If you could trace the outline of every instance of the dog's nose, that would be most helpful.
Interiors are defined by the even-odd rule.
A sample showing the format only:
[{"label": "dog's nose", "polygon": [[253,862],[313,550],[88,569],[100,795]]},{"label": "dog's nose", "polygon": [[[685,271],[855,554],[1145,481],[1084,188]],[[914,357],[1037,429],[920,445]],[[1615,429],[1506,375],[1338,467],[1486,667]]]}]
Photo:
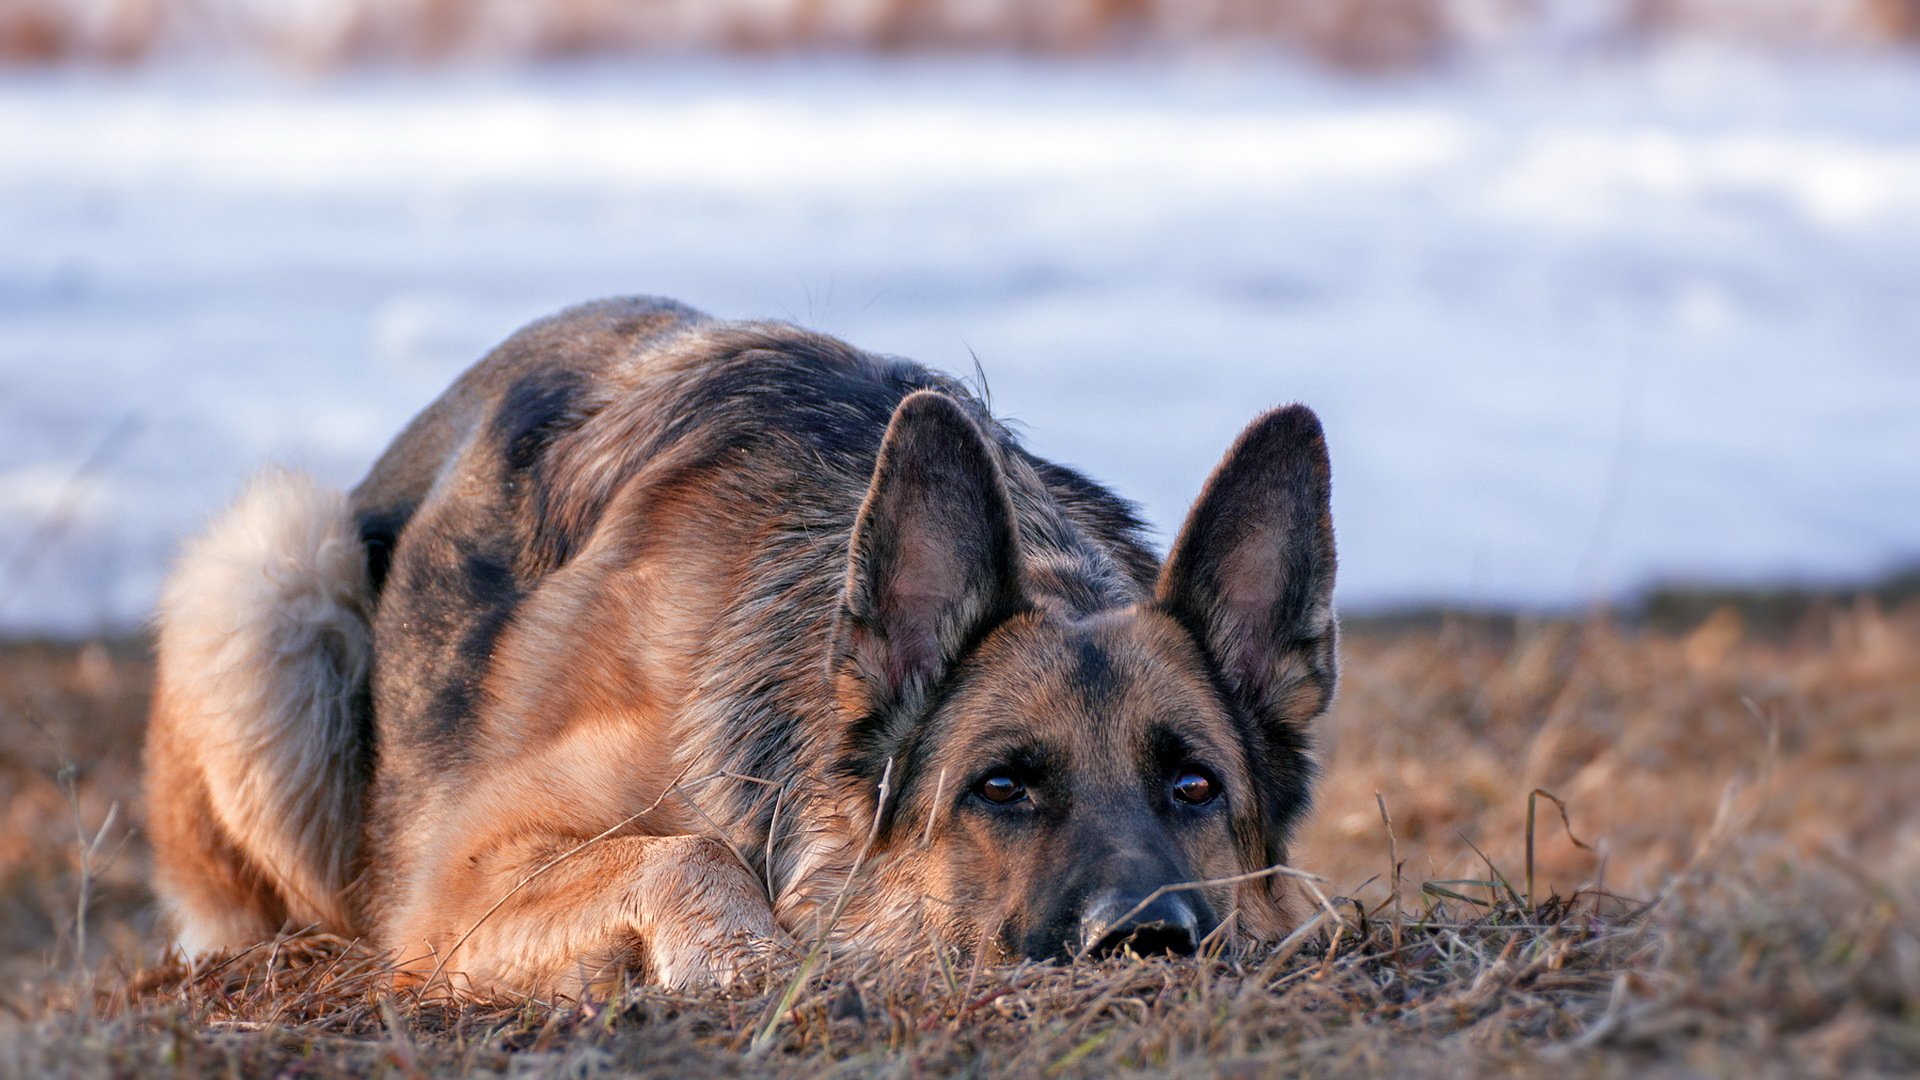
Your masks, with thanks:
[{"label": "dog's nose", "polygon": [[1089,903],[1081,922],[1083,953],[1096,958],[1112,955],[1125,950],[1142,956],[1161,953],[1188,956],[1196,951],[1199,938],[1198,919],[1194,907],[1183,893],[1166,893],[1143,905],[1146,894],[1135,896],[1109,892]]}]

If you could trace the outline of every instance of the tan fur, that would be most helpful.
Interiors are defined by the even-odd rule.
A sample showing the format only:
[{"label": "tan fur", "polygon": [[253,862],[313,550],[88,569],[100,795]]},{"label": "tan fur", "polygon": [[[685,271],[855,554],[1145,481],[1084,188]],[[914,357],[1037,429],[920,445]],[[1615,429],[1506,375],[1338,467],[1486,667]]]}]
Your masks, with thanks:
[{"label": "tan fur", "polygon": [[[1123,503],[1089,481],[1028,457],[958,384],[786,326],[719,324],[673,304],[644,300],[594,304],[522,330],[420,415],[349,498],[287,473],[268,474],[185,551],[159,611],[160,682],[147,754],[157,882],[189,951],[236,947],[306,924],[368,937],[390,953],[406,981],[490,997],[597,994],[631,975],[672,987],[727,981],[800,939],[906,955],[927,945],[1054,956],[1075,935],[1098,944],[1092,897],[1244,873],[1285,857],[1285,834],[1311,780],[1302,728],[1332,692],[1331,527],[1303,534],[1294,509],[1326,505],[1324,447],[1310,414],[1280,410],[1251,426],[1212,482],[1164,573]],[[1270,942],[1298,924],[1292,884],[1271,878],[1193,893],[1230,944]],[[1001,816],[973,793],[983,769],[1040,754],[1032,826]],[[1173,775],[1192,764],[1208,769],[1231,796],[1203,812],[1172,803]],[[1316,568],[1292,593],[1277,580],[1298,564]]]},{"label": "tan fur", "polygon": [[[346,891],[356,871],[364,781],[352,768],[372,650],[367,618],[369,599],[360,545],[341,495],[323,491],[301,475],[273,471],[254,480],[240,500],[186,548],[166,587],[159,612],[158,703],[154,713],[148,796],[162,855],[160,890],[177,918],[181,944],[191,952],[255,941],[272,917],[349,933],[356,924]],[[191,861],[230,884],[224,889],[196,887]],[[254,912],[231,902],[233,895],[253,896],[271,891],[275,901]]]},{"label": "tan fur", "polygon": [[538,834],[518,841],[496,837],[469,858],[446,861],[447,875],[435,881],[436,891],[396,913],[397,939],[421,946],[398,957],[408,983],[423,983],[437,972],[450,972],[455,989],[487,997],[524,993],[573,997],[616,986],[629,970],[669,988],[729,983],[757,959],[770,955],[778,935],[761,885],[726,847],[713,839],[690,835],[615,837],[586,847]]}]

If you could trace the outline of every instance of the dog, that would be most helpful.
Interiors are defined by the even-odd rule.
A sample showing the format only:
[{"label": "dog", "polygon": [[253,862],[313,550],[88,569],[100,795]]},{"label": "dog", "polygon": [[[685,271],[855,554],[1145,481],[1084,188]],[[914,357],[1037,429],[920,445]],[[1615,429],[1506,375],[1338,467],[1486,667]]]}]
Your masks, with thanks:
[{"label": "dog", "polygon": [[524,328],[468,371],[406,428],[352,493],[331,492],[292,472],[266,473],[184,550],[157,609],[157,687],[145,753],[155,886],[188,954],[236,949],[304,927],[377,942],[405,981],[486,997],[590,994],[633,978],[673,988],[727,982],[795,940],[904,956],[928,946],[988,959],[1190,952],[1271,942],[1300,924],[1304,904],[1282,867],[1315,777],[1309,723],[1328,707],[1338,677],[1329,460],[1320,421],[1299,404],[1254,419],[1208,480],[1162,564],[1131,505],[1077,472],[1029,453],[960,381],[782,323],[719,321],[670,301],[638,297],[586,304]]}]

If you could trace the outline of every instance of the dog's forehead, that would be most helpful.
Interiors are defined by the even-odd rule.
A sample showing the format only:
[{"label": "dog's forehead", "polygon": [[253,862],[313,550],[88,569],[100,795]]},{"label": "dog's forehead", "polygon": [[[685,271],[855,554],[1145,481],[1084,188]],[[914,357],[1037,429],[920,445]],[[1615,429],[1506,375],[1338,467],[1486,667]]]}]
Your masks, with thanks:
[{"label": "dog's forehead", "polygon": [[1137,743],[1157,727],[1213,726],[1225,718],[1196,647],[1173,620],[1150,609],[1126,608],[1076,620],[1053,617],[1034,618],[999,643],[963,692],[967,704],[1009,719],[1018,717],[1034,724],[1035,734],[1054,741],[1089,742],[1106,747]]},{"label": "dog's forehead", "polygon": [[1174,621],[1153,611],[1129,608],[1063,624],[1059,629],[1066,647],[1053,652],[1053,674],[1101,713],[1155,713],[1171,708],[1192,707],[1196,700],[1211,704],[1209,685],[1196,648]]}]

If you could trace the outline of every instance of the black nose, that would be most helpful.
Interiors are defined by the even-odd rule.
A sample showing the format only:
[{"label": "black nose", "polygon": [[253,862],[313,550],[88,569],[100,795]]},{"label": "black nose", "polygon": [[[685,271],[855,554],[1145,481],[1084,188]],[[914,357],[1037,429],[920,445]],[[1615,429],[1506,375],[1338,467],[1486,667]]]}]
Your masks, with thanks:
[{"label": "black nose", "polygon": [[1089,903],[1081,922],[1083,954],[1097,958],[1128,951],[1143,956],[1155,954],[1192,955],[1196,950],[1200,935],[1199,921],[1193,905],[1184,893],[1166,893],[1144,904],[1145,895],[1133,896],[1110,892]]}]

